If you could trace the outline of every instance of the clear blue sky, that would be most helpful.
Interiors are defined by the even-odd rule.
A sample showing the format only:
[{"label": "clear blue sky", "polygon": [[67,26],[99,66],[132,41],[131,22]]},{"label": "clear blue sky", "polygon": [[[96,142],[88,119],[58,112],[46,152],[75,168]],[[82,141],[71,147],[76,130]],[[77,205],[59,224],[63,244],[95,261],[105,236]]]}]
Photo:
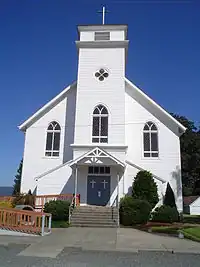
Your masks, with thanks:
[{"label": "clear blue sky", "polygon": [[[101,24],[101,16],[97,12],[102,6],[102,2],[97,0],[90,1],[82,0],[0,0],[0,90],[1,94],[0,115],[1,128],[0,135],[1,154],[0,163],[0,185],[11,185],[23,152],[24,135],[18,130],[17,126],[74,80],[77,76],[77,53],[74,41],[77,40],[77,24]],[[170,112],[174,112],[185,116],[197,122],[199,121],[200,75],[200,5],[197,1],[132,1],[114,0],[104,2],[110,12],[105,19],[107,24],[128,24],[128,35],[130,42],[127,67],[127,77],[140,87],[150,96]]]}]

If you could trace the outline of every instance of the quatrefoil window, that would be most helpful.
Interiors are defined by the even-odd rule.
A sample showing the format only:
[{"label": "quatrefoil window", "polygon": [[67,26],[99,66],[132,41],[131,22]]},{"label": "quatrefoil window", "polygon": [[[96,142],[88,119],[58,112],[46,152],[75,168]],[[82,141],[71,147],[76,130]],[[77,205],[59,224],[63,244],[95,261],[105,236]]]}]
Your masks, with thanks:
[{"label": "quatrefoil window", "polygon": [[109,76],[109,75],[107,71],[108,70],[106,70],[102,68],[100,70],[95,73],[95,77],[99,79],[99,81],[105,81],[103,80]]}]

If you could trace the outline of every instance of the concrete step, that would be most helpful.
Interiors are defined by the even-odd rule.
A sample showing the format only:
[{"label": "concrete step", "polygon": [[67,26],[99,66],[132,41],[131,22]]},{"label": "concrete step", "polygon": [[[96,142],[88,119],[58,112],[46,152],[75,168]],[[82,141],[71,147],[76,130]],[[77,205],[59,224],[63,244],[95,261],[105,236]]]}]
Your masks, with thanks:
[{"label": "concrete step", "polygon": [[75,211],[74,210],[73,215],[81,214],[79,215],[85,216],[83,215],[88,216],[92,215],[95,216],[113,216],[111,215],[116,216],[119,214],[117,212],[113,213],[111,212],[107,213],[99,212],[100,213],[96,212],[81,212]]},{"label": "concrete step", "polygon": [[70,227],[84,227],[99,228],[115,228],[118,226],[114,225],[110,225],[104,224],[99,225],[95,224],[79,224],[81,223],[77,224],[70,225]]},{"label": "concrete step", "polygon": [[117,224],[117,220],[116,222],[114,221],[91,221],[93,220],[89,221],[91,220],[85,221],[81,220],[79,221],[71,221],[71,223],[72,225],[77,224],[96,224],[100,225],[104,224],[109,225],[115,225]]},{"label": "concrete step", "polygon": [[71,226],[78,227],[117,227],[117,225],[118,213],[116,208],[107,207],[89,206],[81,206],[83,207],[78,207],[73,211],[70,222],[71,222]]},{"label": "concrete step", "polygon": [[73,214],[79,213],[84,214],[84,213],[87,214],[117,214],[117,211],[108,211],[102,212],[104,211],[98,211],[84,210],[79,210],[75,209],[73,212]]},{"label": "concrete step", "polygon": [[108,223],[112,223],[117,221],[117,219],[107,218],[99,220],[98,218],[83,218],[79,217],[81,218],[76,218],[72,217],[71,219],[71,223],[76,222],[81,222],[79,221],[84,222],[92,222],[96,223],[94,222],[98,223],[99,221],[99,223],[103,222]]},{"label": "concrete step", "polygon": [[118,216],[82,216],[79,214],[71,216],[71,220],[81,220],[79,219],[86,220],[98,220],[96,221],[100,220],[104,220],[102,221],[109,220],[117,220],[118,218]]}]

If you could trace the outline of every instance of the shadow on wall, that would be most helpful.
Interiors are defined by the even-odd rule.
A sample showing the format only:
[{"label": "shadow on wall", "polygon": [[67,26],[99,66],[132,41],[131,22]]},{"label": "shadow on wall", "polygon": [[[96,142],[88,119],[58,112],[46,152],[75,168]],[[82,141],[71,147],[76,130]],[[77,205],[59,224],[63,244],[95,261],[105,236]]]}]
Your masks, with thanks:
[{"label": "shadow on wall", "polygon": [[73,86],[68,93],[67,96],[66,118],[65,125],[64,147],[64,150],[63,163],[73,159],[73,151],[71,146],[70,145],[74,143],[74,139],[75,123],[76,102],[76,90]]},{"label": "shadow on wall", "polygon": [[74,192],[74,180],[73,171],[66,183],[63,187],[60,193],[61,194],[73,194]]},{"label": "shadow on wall", "polygon": [[182,190],[181,175],[181,170],[179,166],[176,166],[176,170],[171,173],[173,179],[175,180],[176,184],[176,188],[177,192],[176,193],[177,197],[182,196]]}]

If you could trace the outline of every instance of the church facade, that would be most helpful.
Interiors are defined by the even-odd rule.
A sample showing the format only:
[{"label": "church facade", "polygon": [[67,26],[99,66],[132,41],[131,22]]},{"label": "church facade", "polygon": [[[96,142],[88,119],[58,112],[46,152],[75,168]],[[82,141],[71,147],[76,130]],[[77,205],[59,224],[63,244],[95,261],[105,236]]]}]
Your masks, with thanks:
[{"label": "church facade", "polygon": [[151,172],[158,186],[160,200],[158,204],[162,203],[168,181],[174,192],[178,210],[182,212],[182,194],[180,145],[179,138],[186,128],[150,98],[140,89],[125,77],[126,61],[128,53],[127,25],[89,25],[87,26],[78,26],[79,39],[75,42],[78,50],[78,66],[77,81],[70,85],[18,127],[25,133],[24,157],[21,187],[21,192],[26,192],[30,189],[38,195],[45,195],[71,193],[80,194],[80,205],[88,205],[111,206],[116,201],[128,193],[138,171],[147,170]]}]

